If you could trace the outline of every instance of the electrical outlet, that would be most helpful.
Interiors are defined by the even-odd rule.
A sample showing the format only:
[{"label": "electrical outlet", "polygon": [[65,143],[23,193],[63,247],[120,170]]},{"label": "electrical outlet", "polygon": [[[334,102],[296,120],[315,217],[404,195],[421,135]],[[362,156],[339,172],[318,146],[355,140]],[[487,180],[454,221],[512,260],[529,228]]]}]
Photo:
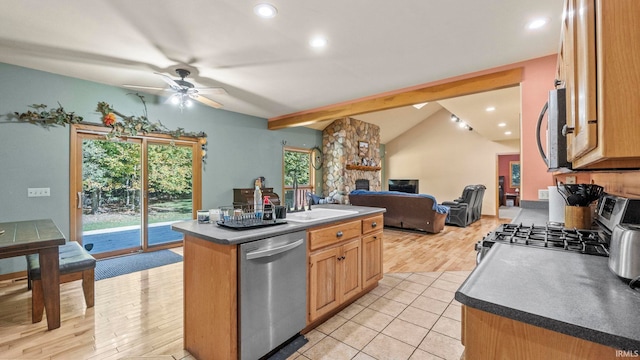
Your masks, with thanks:
[{"label": "electrical outlet", "polygon": [[566,176],[565,180],[566,184],[576,184],[576,176]]},{"label": "electrical outlet", "polygon": [[28,188],[28,197],[49,197],[50,195],[50,188]]},{"label": "electrical outlet", "polygon": [[539,189],[538,192],[538,196],[539,200],[548,200],[549,198],[549,190],[547,189]]}]

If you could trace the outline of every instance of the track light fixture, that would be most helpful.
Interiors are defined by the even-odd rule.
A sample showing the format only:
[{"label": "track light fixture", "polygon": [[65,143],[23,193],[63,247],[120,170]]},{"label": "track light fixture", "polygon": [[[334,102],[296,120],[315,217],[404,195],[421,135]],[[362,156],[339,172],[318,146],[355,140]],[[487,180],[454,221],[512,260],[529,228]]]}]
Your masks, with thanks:
[{"label": "track light fixture", "polygon": [[462,128],[472,131],[473,129],[470,125],[463,121],[461,121],[461,119],[454,114],[451,114],[450,118],[452,122],[453,122],[457,123],[459,128]]}]

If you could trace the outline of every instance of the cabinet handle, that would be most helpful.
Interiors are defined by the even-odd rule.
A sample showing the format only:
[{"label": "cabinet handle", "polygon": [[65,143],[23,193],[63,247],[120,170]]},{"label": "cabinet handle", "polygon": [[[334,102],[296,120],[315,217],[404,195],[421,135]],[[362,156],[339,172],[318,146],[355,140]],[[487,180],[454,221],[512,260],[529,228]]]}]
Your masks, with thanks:
[{"label": "cabinet handle", "polygon": [[573,127],[569,127],[565,124],[562,129],[562,135],[566,137],[568,133],[569,134],[572,134],[574,132],[575,128]]},{"label": "cabinet handle", "polygon": [[342,231],[338,231],[336,234],[336,238],[337,237],[339,238],[343,236],[343,232]]},{"label": "cabinet handle", "polygon": [[82,208],[82,198],[83,192],[77,192],[77,208],[80,209]]},{"label": "cabinet handle", "polygon": [[374,228],[377,226],[377,222],[372,222],[371,227]]}]

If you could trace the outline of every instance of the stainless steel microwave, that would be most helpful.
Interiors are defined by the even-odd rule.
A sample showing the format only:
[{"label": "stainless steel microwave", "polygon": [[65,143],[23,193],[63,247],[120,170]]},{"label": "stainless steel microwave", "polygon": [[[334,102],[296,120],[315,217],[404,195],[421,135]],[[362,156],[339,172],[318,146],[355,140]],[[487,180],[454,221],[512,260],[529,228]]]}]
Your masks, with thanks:
[{"label": "stainless steel microwave", "polygon": [[[564,88],[549,90],[549,95],[548,102],[544,105],[537,122],[536,134],[538,149],[541,156],[547,165],[549,171],[572,170],[572,165],[567,159],[567,141],[566,137],[563,133],[563,129],[566,125],[566,91]],[[545,113],[548,113],[547,120],[546,153],[542,146],[540,136],[541,126]]]}]

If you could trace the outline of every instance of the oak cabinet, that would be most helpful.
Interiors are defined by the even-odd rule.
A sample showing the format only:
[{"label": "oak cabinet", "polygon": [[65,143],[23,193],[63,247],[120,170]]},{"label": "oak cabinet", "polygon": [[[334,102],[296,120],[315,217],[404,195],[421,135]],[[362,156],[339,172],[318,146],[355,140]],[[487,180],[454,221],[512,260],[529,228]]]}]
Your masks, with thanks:
[{"label": "oak cabinet", "polygon": [[382,241],[383,215],[380,215],[309,230],[308,293],[308,324],[332,312],[342,305],[352,301],[358,296],[374,287],[383,275],[382,263],[383,245]]},{"label": "oak cabinet", "polygon": [[365,288],[377,282],[382,279],[383,275],[382,243],[382,231],[381,231],[362,237],[362,275],[363,287]]},{"label": "oak cabinet", "polygon": [[478,360],[509,359],[539,359],[560,360],[573,359],[577,360],[598,359],[614,359],[618,358],[616,349],[582,339],[504,317],[463,305],[461,309],[462,313],[462,343],[465,347],[465,358]]},{"label": "oak cabinet", "polygon": [[635,0],[566,0],[557,73],[560,81],[565,86],[567,95],[567,155],[575,169],[640,168],[640,142],[636,140],[640,134],[640,94],[637,90],[637,85],[640,81],[640,66],[637,60],[640,56],[640,25],[633,14],[640,13],[640,2]]},{"label": "oak cabinet", "polygon": [[345,242],[344,245],[332,247],[312,253],[309,258],[310,290],[310,297],[309,302],[310,312],[309,316],[311,321],[327,313],[357,294],[361,291],[361,269],[360,238],[356,238]]},{"label": "oak cabinet", "polygon": [[566,70],[567,110],[572,115],[567,118],[567,127],[573,132],[568,137],[568,159],[571,161],[596,147],[596,126],[597,122],[596,103],[596,87],[595,24],[595,5],[594,0],[567,0],[565,9],[564,30],[563,40],[567,43],[565,54],[568,63]]}]

